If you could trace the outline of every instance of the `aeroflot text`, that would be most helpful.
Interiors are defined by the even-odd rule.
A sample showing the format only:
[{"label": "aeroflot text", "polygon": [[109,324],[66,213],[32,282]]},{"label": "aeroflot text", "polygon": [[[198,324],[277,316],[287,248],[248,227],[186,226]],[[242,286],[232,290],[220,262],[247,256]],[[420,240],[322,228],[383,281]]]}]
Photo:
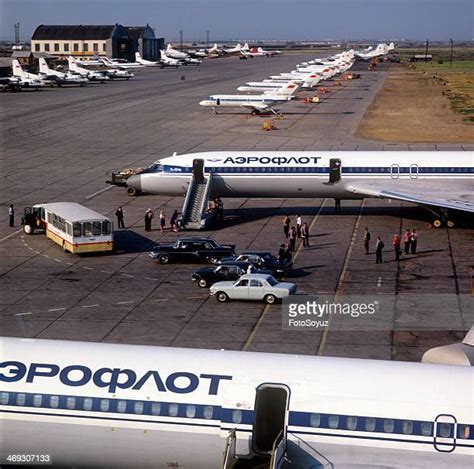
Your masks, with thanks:
[{"label": "aeroflot text", "polygon": [[229,163],[238,164],[244,164],[257,163],[265,165],[265,164],[286,165],[293,163],[299,165],[303,164],[303,165],[311,163],[316,165],[321,158],[322,157],[286,157],[282,156],[268,157],[251,157],[253,156],[245,157],[240,156],[238,157],[228,157],[224,160],[223,164]]},{"label": "aeroflot text", "polygon": [[147,382],[153,384],[159,392],[170,392],[180,394],[190,393],[196,390],[201,384],[207,387],[208,395],[217,395],[221,380],[232,380],[232,376],[209,374],[202,374],[198,375],[188,372],[175,372],[163,377],[155,370],[149,370],[140,376],[130,369],[110,368],[101,368],[94,371],[84,365],[70,365],[61,369],[58,365],[43,363],[31,363],[29,367],[23,363],[16,361],[8,361],[0,363],[0,381],[9,382],[21,381],[26,375],[26,383],[40,382],[45,378],[52,378],[58,376],[61,383],[67,386],[77,387],[84,386],[91,381],[99,388],[107,388],[109,393],[115,393],[117,389],[125,389],[140,390]]}]

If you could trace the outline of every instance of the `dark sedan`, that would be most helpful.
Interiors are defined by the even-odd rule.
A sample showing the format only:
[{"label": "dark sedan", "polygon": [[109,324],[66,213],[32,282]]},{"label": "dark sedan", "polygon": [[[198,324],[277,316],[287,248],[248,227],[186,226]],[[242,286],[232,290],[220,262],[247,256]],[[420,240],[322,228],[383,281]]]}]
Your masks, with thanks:
[{"label": "dark sedan", "polygon": [[258,269],[270,270],[275,277],[280,278],[286,275],[292,267],[293,263],[291,260],[285,260],[284,262],[280,262],[274,255],[269,252],[259,251],[247,251],[240,254],[239,256],[231,258],[223,258],[219,263],[227,262],[232,260],[240,262],[246,262],[252,264]]},{"label": "dark sedan", "polygon": [[162,264],[166,264],[172,262],[182,262],[201,263],[206,262],[215,264],[223,257],[235,256],[234,245],[220,245],[214,240],[206,238],[197,238],[192,237],[188,238],[178,238],[174,244],[158,244],[150,254],[150,258],[157,259]]},{"label": "dark sedan", "polygon": [[220,263],[217,267],[208,267],[199,269],[192,274],[192,281],[196,282],[201,288],[205,288],[209,287],[215,283],[221,281],[232,281],[237,280],[241,276],[247,273],[249,265],[253,267],[252,273],[267,274],[271,274],[272,270],[261,270],[257,269],[247,262],[237,262],[232,261]]}]

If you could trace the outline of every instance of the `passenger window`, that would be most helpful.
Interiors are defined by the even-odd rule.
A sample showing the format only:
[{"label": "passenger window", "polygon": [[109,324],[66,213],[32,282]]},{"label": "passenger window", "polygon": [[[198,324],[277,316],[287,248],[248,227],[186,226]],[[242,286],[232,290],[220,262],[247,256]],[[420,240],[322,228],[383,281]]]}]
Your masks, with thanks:
[{"label": "passenger window", "polygon": [[19,393],[18,395],[17,393],[16,404],[20,406],[21,406],[25,405],[26,399],[26,395],[23,393]]},{"label": "passenger window", "polygon": [[262,283],[258,280],[254,279],[251,279],[250,282],[250,286],[253,287],[262,287]]},{"label": "passenger window", "polygon": [[470,427],[469,425],[461,424],[459,425],[458,426],[458,438],[463,439],[469,439],[470,435]]},{"label": "passenger window", "polygon": [[376,422],[375,418],[370,417],[366,417],[368,418],[365,418],[365,430],[368,431],[372,432],[375,431],[376,426]]},{"label": "passenger window", "polygon": [[35,394],[33,398],[33,406],[36,407],[41,407],[42,405],[42,400],[43,396],[39,394]]},{"label": "passenger window", "polygon": [[134,410],[135,414],[143,414],[144,408],[144,403],[139,401],[134,403]]},{"label": "passenger window", "polygon": [[74,397],[67,397],[66,401],[66,405],[67,409],[73,409],[75,408],[76,398]]},{"label": "passenger window", "polygon": [[328,419],[329,428],[336,429],[334,428],[338,428],[339,424],[339,416],[335,415],[330,415]]},{"label": "passenger window", "polygon": [[178,414],[178,404],[169,404],[169,415],[173,417],[176,417]]},{"label": "passenger window", "polygon": [[103,221],[102,224],[102,234],[107,235],[109,235],[111,232],[111,223],[108,221]]},{"label": "passenger window", "polygon": [[101,234],[101,222],[97,221],[96,222],[92,222],[92,234],[95,236],[100,236]]},{"label": "passenger window", "polygon": [[53,408],[58,408],[59,404],[59,396],[50,396],[50,407]]},{"label": "passenger window", "polygon": [[223,275],[228,275],[230,270],[226,267],[220,267],[222,268],[218,269],[219,273],[221,273]]},{"label": "passenger window", "polygon": [[403,421],[402,430],[403,433],[406,434],[412,434],[413,432],[413,422],[411,421]]},{"label": "passenger window", "polygon": [[5,392],[2,392],[1,395],[1,399],[0,401],[1,405],[8,405],[9,399],[9,393]]},{"label": "passenger window", "polygon": [[451,424],[447,423],[439,423],[438,426],[438,435],[445,438],[449,437],[451,432]]},{"label": "passenger window", "polygon": [[310,425],[313,427],[319,427],[321,423],[321,416],[320,414],[312,413],[310,416]]},{"label": "passenger window", "polygon": [[162,404],[154,402],[156,403],[152,403],[151,411],[152,415],[160,415],[161,411],[161,405]]},{"label": "passenger window", "polygon": [[236,424],[240,424],[242,421],[242,411],[240,410],[234,410],[232,413],[232,422]]},{"label": "passenger window", "polygon": [[186,408],[186,417],[190,418],[194,418],[196,413],[196,406],[194,405],[187,405]]},{"label": "passenger window", "polygon": [[353,416],[348,416],[347,419],[346,423],[348,431],[349,430],[356,430],[357,426],[357,417]]},{"label": "passenger window", "polygon": [[92,409],[93,402],[92,398],[84,398],[83,403],[83,408],[84,410],[89,411]]},{"label": "passenger window", "polygon": [[211,406],[204,406],[203,413],[204,418],[207,419],[212,419],[213,415],[213,407]]},{"label": "passenger window", "polygon": [[81,224],[77,222],[73,224],[73,236],[80,237],[81,235]]},{"label": "passenger window", "polygon": [[87,222],[83,223],[83,236],[92,236],[92,226],[90,222]]},{"label": "passenger window", "polygon": [[249,283],[248,279],[244,279],[240,281],[237,285],[237,287],[248,287],[248,281]]},{"label": "passenger window", "polygon": [[431,436],[432,434],[432,423],[430,422],[422,422],[421,425],[421,434],[425,436]]},{"label": "passenger window", "polygon": [[101,399],[100,402],[100,411],[105,412],[107,412],[109,409],[110,401],[107,399]]},{"label": "passenger window", "polygon": [[394,430],[394,420],[392,419],[384,419],[383,428],[385,433],[392,433]]},{"label": "passenger window", "polygon": [[127,402],[122,400],[117,402],[117,412],[121,413],[125,413],[126,412]]}]

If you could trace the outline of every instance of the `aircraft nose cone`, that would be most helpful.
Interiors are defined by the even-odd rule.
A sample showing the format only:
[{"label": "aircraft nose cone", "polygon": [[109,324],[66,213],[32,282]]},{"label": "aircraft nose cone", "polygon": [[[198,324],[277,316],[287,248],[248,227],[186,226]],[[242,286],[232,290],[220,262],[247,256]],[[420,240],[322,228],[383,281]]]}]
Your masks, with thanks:
[{"label": "aircraft nose cone", "polygon": [[199,102],[199,105],[204,106],[208,105],[207,104],[207,100],[203,100]]},{"label": "aircraft nose cone", "polygon": [[130,177],[129,177],[126,182],[128,187],[133,189],[137,192],[141,192],[142,188],[142,176],[140,175],[134,175]]}]

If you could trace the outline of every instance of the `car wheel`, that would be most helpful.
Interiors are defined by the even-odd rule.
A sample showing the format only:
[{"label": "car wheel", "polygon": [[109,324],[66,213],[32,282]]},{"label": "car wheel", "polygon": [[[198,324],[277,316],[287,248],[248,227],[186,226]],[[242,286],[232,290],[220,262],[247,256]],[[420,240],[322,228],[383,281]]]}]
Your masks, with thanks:
[{"label": "car wheel", "polygon": [[267,304],[274,304],[276,301],[276,297],[274,295],[270,294],[267,294],[264,299]]},{"label": "car wheel", "polygon": [[218,260],[218,258],[216,257],[209,257],[208,260],[209,263],[213,264],[217,264]]},{"label": "car wheel", "polygon": [[162,255],[159,255],[158,260],[161,264],[166,264],[170,262],[170,258],[169,255],[164,254],[160,254]]},{"label": "car wheel", "polygon": [[33,229],[31,225],[24,225],[23,230],[25,234],[29,235],[33,234],[34,229]]},{"label": "car wheel", "polygon": [[208,285],[208,283],[206,279],[200,279],[198,282],[199,287],[204,288],[206,288]]},{"label": "car wheel", "polygon": [[222,303],[228,301],[228,295],[224,292],[218,292],[216,295],[217,300]]}]

